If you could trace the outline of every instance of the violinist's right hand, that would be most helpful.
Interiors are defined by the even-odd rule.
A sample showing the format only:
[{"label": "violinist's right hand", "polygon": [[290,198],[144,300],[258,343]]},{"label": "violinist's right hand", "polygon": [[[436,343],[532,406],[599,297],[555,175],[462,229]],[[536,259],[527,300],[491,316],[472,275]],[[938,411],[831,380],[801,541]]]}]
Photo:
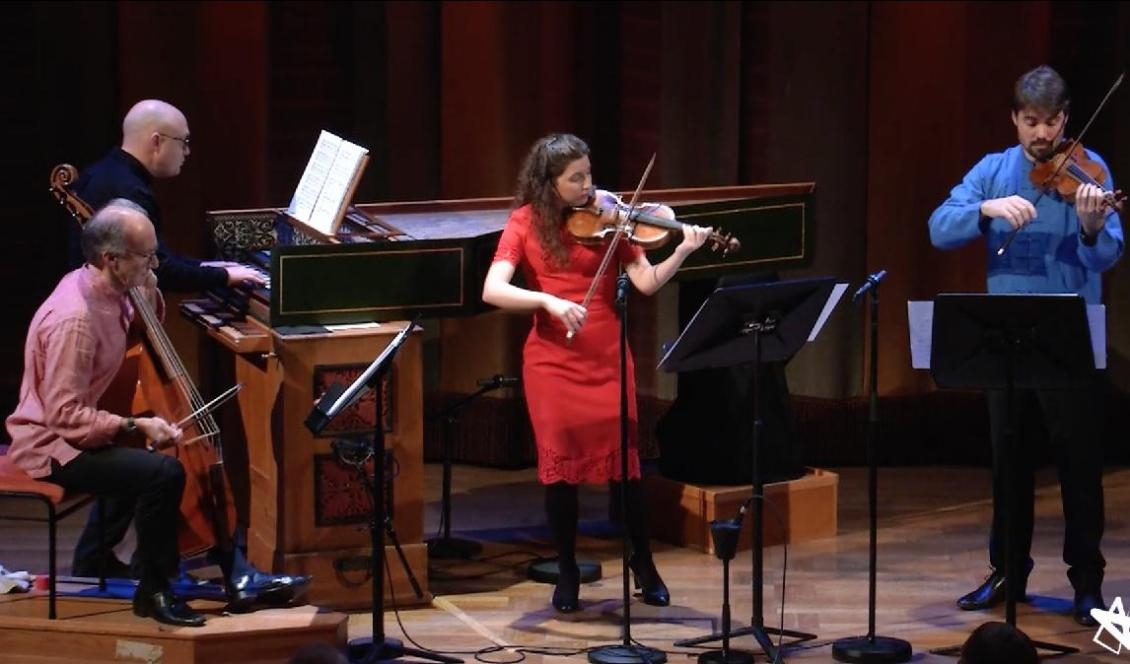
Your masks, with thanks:
[{"label": "violinist's right hand", "polygon": [[1036,218],[1036,209],[1030,201],[1018,195],[1013,195],[1007,197],[987,200],[981,203],[980,208],[981,216],[989,218],[1002,218],[1015,230],[1022,228]]},{"label": "violinist's right hand", "polygon": [[178,427],[159,417],[142,417],[135,420],[136,427],[145,437],[149,442],[149,450],[155,450],[163,449],[172,445],[182,436],[182,430]]},{"label": "violinist's right hand", "polygon": [[583,324],[587,316],[587,310],[583,306],[548,294],[544,309],[563,324],[568,332],[575,333]]}]

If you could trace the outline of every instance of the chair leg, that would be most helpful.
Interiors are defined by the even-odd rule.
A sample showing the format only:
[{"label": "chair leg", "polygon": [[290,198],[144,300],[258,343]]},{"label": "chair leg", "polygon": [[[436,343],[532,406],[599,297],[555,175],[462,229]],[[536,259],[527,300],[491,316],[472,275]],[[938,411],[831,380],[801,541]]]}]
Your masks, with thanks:
[{"label": "chair leg", "polygon": [[49,549],[48,553],[49,559],[49,575],[48,582],[49,604],[49,619],[53,620],[57,618],[56,607],[56,582],[57,572],[56,547],[57,543],[56,522],[56,513],[54,507],[49,501],[45,501],[48,511]]},{"label": "chair leg", "polygon": [[102,596],[107,592],[106,576],[106,572],[109,559],[106,549],[105,538],[105,526],[104,503],[102,497],[96,498],[96,509],[98,514],[99,532],[99,544],[98,548],[102,561],[99,566],[99,591]]}]

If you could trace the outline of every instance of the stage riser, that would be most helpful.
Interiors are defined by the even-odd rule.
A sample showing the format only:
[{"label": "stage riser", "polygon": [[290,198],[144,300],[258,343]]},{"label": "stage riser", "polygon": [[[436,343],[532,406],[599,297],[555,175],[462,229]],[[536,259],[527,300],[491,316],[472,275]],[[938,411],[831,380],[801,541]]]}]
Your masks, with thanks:
[{"label": "stage riser", "polygon": [[219,603],[205,610],[209,622],[204,628],[170,628],[154,621],[133,616],[128,601],[59,598],[59,620],[48,620],[46,594],[35,594],[0,598],[0,641],[3,651],[0,660],[6,664],[33,664],[155,662],[162,664],[213,664],[221,662],[238,662],[242,664],[285,664],[300,647],[315,641],[323,641],[344,649],[347,639],[348,617],[343,614],[316,611],[311,607],[284,610],[278,609],[235,616],[218,616]]}]

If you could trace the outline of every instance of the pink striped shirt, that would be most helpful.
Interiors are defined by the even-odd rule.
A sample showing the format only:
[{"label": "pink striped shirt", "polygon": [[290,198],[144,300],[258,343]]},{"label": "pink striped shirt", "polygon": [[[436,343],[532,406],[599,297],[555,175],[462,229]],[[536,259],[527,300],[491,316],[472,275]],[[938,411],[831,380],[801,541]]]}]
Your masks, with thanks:
[{"label": "pink striped shirt", "polygon": [[13,462],[33,477],[43,477],[51,473],[51,458],[65,466],[83,450],[108,446],[122,427],[123,417],[98,408],[97,403],[110,384],[122,364],[127,344],[127,331],[134,312],[126,294],[116,291],[96,269],[87,265],[66,274],[37,311],[30,325],[25,346],[25,364],[18,407],[5,421],[12,443],[7,454]]}]

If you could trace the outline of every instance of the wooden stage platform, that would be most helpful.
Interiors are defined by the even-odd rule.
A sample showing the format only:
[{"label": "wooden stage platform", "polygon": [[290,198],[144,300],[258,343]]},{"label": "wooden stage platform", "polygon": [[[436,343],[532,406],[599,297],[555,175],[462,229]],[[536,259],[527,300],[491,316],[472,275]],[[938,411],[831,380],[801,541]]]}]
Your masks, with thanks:
[{"label": "wooden stage platform", "polygon": [[[525,579],[530,561],[551,553],[534,470],[504,471],[455,466],[452,523],[456,535],[481,542],[485,550],[477,561],[432,560],[429,565],[430,605],[383,615],[385,635],[474,661],[472,653],[497,645],[513,651],[491,653],[486,661],[515,661],[519,649],[529,649],[525,662],[586,661],[586,648],[620,643],[622,617],[620,543],[609,523],[607,489],[593,486],[582,491],[580,556],[603,565],[603,579],[581,586],[582,612],[562,616],[549,607],[550,586]],[[934,467],[881,469],[876,633],[910,641],[915,663],[956,662],[929,650],[959,643],[981,622],[1003,619],[1003,609],[965,613],[954,606],[955,598],[979,584],[988,570],[986,549],[989,514],[989,472],[983,468]],[[169,630],[132,616],[125,601],[62,599],[63,620],[54,625],[20,614],[45,615],[45,600],[12,594],[0,603],[0,662],[71,661],[285,663],[288,654],[307,641],[361,638],[371,634],[372,615],[366,610],[343,616],[306,607],[211,619],[205,629]],[[839,479],[837,535],[813,540],[765,548],[764,624],[815,633],[815,639],[784,651],[785,662],[832,662],[831,643],[867,632],[868,539],[865,468],[833,468]],[[1081,653],[1056,660],[1069,663],[1130,662],[1125,648],[1119,656],[1094,642],[1096,629],[1079,627],[1071,620],[1071,591],[1062,560],[1062,517],[1055,471],[1047,468],[1038,475],[1033,555],[1036,565],[1027,587],[1035,602],[1018,606],[1018,626],[1034,638],[1079,647]],[[631,635],[638,642],[665,651],[673,664],[691,663],[704,648],[675,647],[674,641],[707,634],[720,627],[722,562],[694,548],[655,543],[656,562],[672,593],[672,606],[660,608],[631,603]],[[1130,468],[1106,470],[1106,527],[1103,549],[1108,562],[1104,593],[1107,600],[1130,601]],[[42,551],[43,535],[35,526],[8,525],[0,542],[0,563],[10,569],[35,569]],[[736,629],[749,623],[752,604],[751,553],[745,550],[731,564],[731,601]],[[425,467],[426,538],[437,534],[440,467]],[[65,569],[82,518],[72,518],[61,534],[60,559]],[[740,637],[731,644],[767,660],[751,637]],[[164,649],[158,658],[134,643],[157,643]],[[35,653],[39,659],[12,659],[16,651]],[[195,607],[210,612],[219,607],[196,602]],[[84,634],[74,627],[79,622],[88,624]]]}]

